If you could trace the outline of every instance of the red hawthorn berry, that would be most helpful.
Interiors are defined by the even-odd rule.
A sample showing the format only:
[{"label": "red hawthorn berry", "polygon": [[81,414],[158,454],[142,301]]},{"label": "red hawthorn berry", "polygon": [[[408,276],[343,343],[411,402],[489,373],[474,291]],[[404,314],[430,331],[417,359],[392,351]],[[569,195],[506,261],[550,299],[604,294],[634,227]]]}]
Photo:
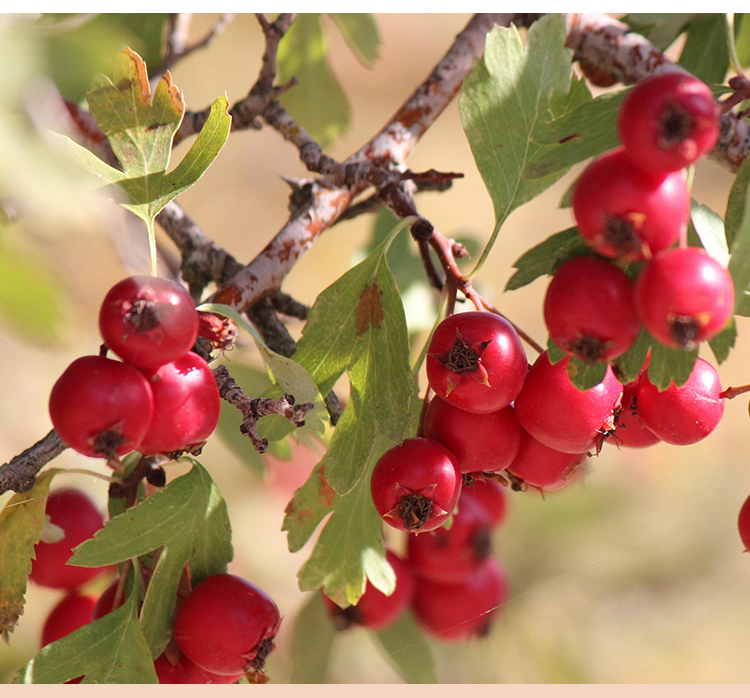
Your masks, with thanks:
[{"label": "red hawthorn berry", "polygon": [[510,404],[514,400],[521,388],[527,371],[526,355],[517,333],[507,321],[492,313],[475,311],[451,315],[438,325],[429,344],[426,362],[427,377],[431,387],[437,395],[454,406],[471,413],[482,414],[495,412]]},{"label": "red hawthorn berry", "polygon": [[573,213],[581,236],[601,255],[626,261],[648,259],[674,244],[688,223],[690,197],[682,172],[664,174],[645,171],[635,166],[620,147],[603,155],[591,162],[579,178],[572,196]]},{"label": "red hawthorn berry", "polygon": [[107,346],[122,359],[139,367],[154,368],[178,359],[194,346],[198,333],[198,316],[189,293],[178,283],[165,279],[147,276],[133,276],[120,281],[107,293],[101,307],[99,319],[100,332]]},{"label": "red hawthorn berry", "polygon": [[494,412],[485,414],[473,414],[455,407],[438,397],[434,397],[427,408],[424,421],[424,436],[442,444],[456,457],[461,471],[467,473],[483,471],[494,472],[506,468],[514,458],[520,441],[520,426],[511,405]]},{"label": "red hawthorn berry", "polygon": [[40,585],[55,588],[72,590],[92,579],[107,568],[94,568],[74,566],[68,564],[73,548],[94,536],[104,525],[104,518],[92,500],[84,492],[74,489],[61,489],[50,493],[47,500],[45,513],[51,524],[62,529],[64,538],[55,542],[38,542],[35,547],[30,579]]},{"label": "red hawthorn berry", "polygon": [[524,430],[521,436],[521,443],[517,457],[508,468],[509,472],[526,483],[549,491],[560,489],[572,482],[587,457],[587,453],[570,454],[555,450],[543,444]]},{"label": "red hawthorn berry", "polygon": [[743,504],[739,512],[738,523],[739,534],[746,551],[750,550],[750,497],[748,497]]},{"label": "red hawthorn berry", "polygon": [[417,576],[445,584],[460,584],[479,570],[492,551],[491,530],[491,521],[482,505],[470,495],[466,495],[468,488],[463,488],[450,528],[441,527],[418,536],[408,536],[408,561]]},{"label": "red hawthorn berry", "polygon": [[550,363],[545,351],[538,358],[529,371],[526,381],[515,403],[516,415],[522,427],[533,437],[549,448],[567,453],[578,454],[591,450],[600,450],[603,440],[614,428],[614,413],[620,406],[622,387],[609,366],[602,382],[585,391],[581,391],[572,384],[567,373],[568,356],[555,364]]},{"label": "red hawthorn berry", "polygon": [[616,426],[613,441],[615,445],[633,448],[644,448],[658,443],[662,440],[648,429],[638,416],[636,396],[640,385],[641,378],[624,386],[621,411],[616,415]]},{"label": "red hawthorn berry", "polygon": [[608,362],[624,354],[636,340],[640,327],[633,299],[633,282],[623,271],[610,262],[593,256],[582,256],[570,260],[561,266],[548,286],[544,302],[544,317],[550,336],[560,348],[590,365],[600,361]]},{"label": "red hawthorn berry", "polygon": [[430,636],[437,640],[447,642],[466,640],[473,636],[484,636],[489,632],[491,622],[508,596],[508,583],[506,575],[499,562],[494,557],[488,557],[478,571],[461,584],[449,585],[422,578],[417,578],[417,586],[412,607],[417,621]]},{"label": "red hawthorn berry", "polygon": [[53,386],[49,401],[49,411],[53,426],[64,443],[83,455],[95,457],[112,458],[126,454],[139,446],[148,429],[153,413],[153,397],[148,383],[138,370],[130,365],[98,356],[85,356],[73,361]]},{"label": "red hawthorn berry", "polygon": [[508,512],[508,500],[503,486],[492,480],[485,478],[478,473],[464,480],[460,497],[474,500],[482,506],[490,521],[492,527],[497,528],[504,522]]},{"label": "red hawthorn berry", "polygon": [[652,76],[638,83],[623,100],[618,117],[618,132],[625,151],[637,166],[644,169],[665,172],[681,170],[712,150],[718,140],[719,132],[718,108],[712,92],[706,84],[685,72],[671,71]]},{"label": "red hawthorn berry", "polygon": [[687,382],[678,388],[673,381],[666,390],[661,391],[649,381],[647,374],[643,376],[637,394],[638,415],[645,426],[657,436],[667,443],[678,445],[686,445],[695,443],[707,437],[716,428],[722,417],[724,408],[720,378],[714,368],[702,359],[698,358]]},{"label": "red hawthorn berry", "polygon": [[373,471],[371,478],[371,493],[376,510],[388,524],[402,531],[414,532],[429,531],[442,525],[452,513],[460,495],[462,476],[454,456],[444,447],[431,439],[417,437],[404,440],[400,446],[394,446],[380,458]]},{"label": "red hawthorn berry", "polygon": [[94,597],[80,594],[74,591],[66,595],[52,610],[45,621],[42,632],[42,647],[58,640],[72,633],[92,621],[92,614],[95,603]]},{"label": "red hawthorn berry", "polygon": [[220,411],[220,398],[214,375],[207,363],[195,353],[189,352],[182,357],[155,370],[142,369],[153,392],[154,416],[139,448],[140,453],[148,454],[169,453],[184,450],[203,442],[211,435],[218,422]]},{"label": "red hawthorn berry", "polygon": [[275,603],[263,590],[238,576],[227,574],[217,574],[206,578],[194,588],[176,615],[173,635],[181,651],[198,666],[208,672],[226,676],[236,676],[248,671],[262,671],[267,656],[274,648],[274,640],[281,622],[281,617]]},{"label": "red hawthorn berry", "polygon": [[409,564],[387,549],[386,557],[396,576],[396,584],[394,592],[387,596],[374,587],[368,579],[364,594],[356,605],[343,609],[323,594],[324,602],[337,630],[345,630],[355,625],[359,625],[374,631],[380,631],[392,625],[410,605],[414,594],[415,584],[413,572]]},{"label": "red hawthorn berry", "polygon": [[668,250],[657,255],[641,272],[635,284],[635,306],[641,321],[649,332],[663,344],[672,348],[691,349],[698,343],[716,336],[726,325],[733,313],[735,295],[733,281],[727,269],[713,259],[701,248],[689,247]]}]

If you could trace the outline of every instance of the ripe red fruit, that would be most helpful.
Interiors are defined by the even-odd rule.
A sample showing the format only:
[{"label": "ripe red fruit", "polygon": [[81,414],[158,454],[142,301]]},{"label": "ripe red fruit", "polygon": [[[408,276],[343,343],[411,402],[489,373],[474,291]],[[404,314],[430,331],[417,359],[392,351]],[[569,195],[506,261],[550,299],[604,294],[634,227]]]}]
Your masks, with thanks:
[{"label": "ripe red fruit", "polygon": [[633,282],[623,271],[608,261],[592,256],[581,256],[568,261],[556,272],[547,290],[544,303],[544,317],[550,336],[560,348],[590,365],[598,361],[607,362],[624,354],[637,338],[640,327],[633,300]]},{"label": "ripe red fruit", "polygon": [[462,472],[467,473],[486,471],[493,472],[506,468],[514,458],[520,441],[520,427],[513,408],[509,406],[488,414],[473,414],[453,406],[439,397],[434,397],[428,406],[424,421],[424,436],[442,444],[454,455]]},{"label": "ripe red fruit", "polygon": [[155,368],[179,358],[193,347],[198,334],[198,316],[189,293],[179,284],[170,280],[146,276],[133,276],[120,281],[107,294],[100,309],[99,324],[101,335],[108,347],[122,359],[139,367]]},{"label": "ripe red fruit", "polygon": [[682,172],[664,174],[644,171],[635,166],[620,147],[603,155],[590,163],[577,182],[572,198],[573,213],[581,235],[596,251],[605,256],[629,261],[647,259],[675,243],[687,224],[690,198]]},{"label": "ripe red fruit", "polygon": [[58,640],[72,633],[92,621],[92,613],[96,601],[94,597],[82,595],[76,592],[72,592],[65,596],[51,611],[44,624],[42,632],[42,647]]},{"label": "ripe red fruit", "polygon": [[[100,596],[95,604],[92,615],[93,620],[97,620],[105,615],[115,610],[114,604],[117,591],[120,582],[120,578],[116,577]],[[117,606],[119,608],[125,600],[123,595]]]},{"label": "ripe red fruit", "polygon": [[491,553],[492,548],[490,519],[479,502],[465,494],[465,488],[462,493],[450,528],[441,527],[418,536],[408,536],[408,561],[417,576],[445,584],[460,584],[477,572]]},{"label": "ripe red fruit", "polygon": [[232,684],[239,680],[244,674],[240,674],[225,676],[211,673],[202,669],[195,664],[185,655],[181,655],[176,664],[172,664],[163,653],[154,662],[154,667],[160,684]]},{"label": "ripe red fruit", "polygon": [[724,409],[720,379],[715,369],[703,359],[698,358],[687,382],[678,388],[673,381],[666,390],[660,392],[644,375],[637,393],[638,414],[644,425],[657,436],[667,443],[678,445],[686,445],[698,442],[709,435],[716,427],[721,419]]},{"label": "ripe red fruit", "polygon": [[691,349],[699,342],[714,337],[724,328],[733,314],[734,302],[734,287],[730,273],[700,248],[690,247],[665,251],[658,255],[641,271],[635,286],[635,305],[641,321],[649,332],[664,345],[674,348]]},{"label": "ripe red fruit", "polygon": [[750,497],[748,497],[741,507],[738,519],[738,526],[740,537],[745,548],[745,550],[750,550]]},{"label": "ripe red fruit", "polygon": [[521,392],[515,402],[516,415],[522,427],[541,443],[554,450],[577,454],[593,449],[598,450],[607,434],[614,428],[614,412],[620,405],[622,386],[616,379],[609,366],[603,381],[586,391],[581,391],[572,384],[567,375],[568,356],[555,364],[550,363],[545,351],[538,358],[530,370]]},{"label": "ripe red fruit", "polygon": [[413,604],[416,620],[434,639],[447,642],[464,640],[474,636],[483,636],[489,632],[491,621],[507,597],[508,591],[508,583],[505,573],[496,559],[491,557],[485,560],[480,570],[461,584],[451,585],[442,584],[425,579],[419,578]]},{"label": "ripe red fruit", "polygon": [[267,655],[274,649],[274,639],[278,631],[281,619],[278,609],[273,601],[264,591],[238,576],[227,574],[218,574],[206,578],[194,588],[176,615],[173,635],[182,652],[196,664],[208,672],[228,676],[235,675],[254,670],[262,671]]},{"label": "ripe red fruit", "polygon": [[106,568],[96,568],[80,567],[66,564],[72,553],[72,549],[93,536],[104,524],[104,519],[94,503],[85,493],[74,489],[62,489],[49,493],[46,505],[46,514],[52,524],[63,530],[64,538],[55,542],[48,543],[41,541],[35,546],[30,579],[36,583],[48,587],[73,590],[93,578]]},{"label": "ripe red fruit", "polygon": [[504,522],[508,511],[508,501],[504,488],[494,480],[471,478],[469,482],[464,481],[460,497],[474,500],[482,506],[489,519],[491,527],[497,528]]},{"label": "ripe red fruit", "polygon": [[634,448],[641,448],[653,445],[662,440],[648,429],[643,423],[638,415],[636,395],[640,384],[640,379],[624,386],[621,411],[616,418],[616,426],[613,441],[616,445]]},{"label": "ripe red fruit", "polygon": [[337,629],[344,630],[355,625],[359,625],[375,631],[383,630],[396,622],[401,615],[409,606],[413,598],[415,586],[415,579],[410,565],[388,549],[385,556],[393,568],[396,576],[396,584],[394,592],[388,596],[379,591],[368,581],[363,595],[356,605],[342,609],[325,595],[322,596]]},{"label": "ripe red fruit", "polygon": [[587,457],[587,453],[571,454],[552,449],[540,442],[524,430],[521,436],[521,443],[517,457],[508,469],[510,473],[528,484],[548,490],[560,489],[570,483]]},{"label": "ripe red fruit", "polygon": [[53,386],[50,396],[49,409],[53,426],[64,443],[78,452],[89,456],[111,458],[123,455],[137,448],[147,431],[153,414],[153,397],[147,382],[137,369],[126,364],[98,356],[86,356],[73,361]]},{"label": "ripe red fruit", "polygon": [[451,315],[438,325],[429,344],[426,362],[427,377],[430,385],[436,394],[454,406],[471,413],[482,414],[495,412],[510,404],[517,396],[526,375],[527,363],[525,352],[517,333],[507,321],[495,314],[475,311]]},{"label": "ripe red fruit", "polygon": [[182,450],[205,441],[217,426],[220,410],[220,398],[214,375],[207,363],[195,353],[189,352],[182,357],[155,370],[143,370],[154,395],[154,416],[138,450],[145,454],[168,453]]},{"label": "ripe red fruit", "polygon": [[460,495],[462,480],[461,472],[453,455],[441,445],[430,439],[417,437],[404,440],[400,446],[394,446],[380,458],[373,471],[371,479],[371,492],[375,508],[388,524],[399,530],[412,532],[429,531],[441,526],[452,513]]},{"label": "ripe red fruit", "polygon": [[669,172],[679,170],[686,167],[711,150],[717,142],[719,132],[718,111],[715,99],[708,86],[696,78],[683,72],[672,71],[649,77],[634,87],[622,103],[618,117],[618,130],[621,141],[628,155],[639,167],[650,170]]}]

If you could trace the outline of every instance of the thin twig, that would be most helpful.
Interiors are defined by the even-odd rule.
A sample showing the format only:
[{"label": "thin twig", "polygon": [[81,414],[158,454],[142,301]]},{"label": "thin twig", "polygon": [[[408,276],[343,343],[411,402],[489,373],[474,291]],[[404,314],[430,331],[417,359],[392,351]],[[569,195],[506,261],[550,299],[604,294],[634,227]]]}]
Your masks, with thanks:
[{"label": "thin twig", "polygon": [[0,467],[0,494],[10,490],[20,494],[32,489],[36,481],[36,475],[45,465],[63,452],[67,447],[60,439],[56,431],[52,429],[47,435],[7,463]]}]

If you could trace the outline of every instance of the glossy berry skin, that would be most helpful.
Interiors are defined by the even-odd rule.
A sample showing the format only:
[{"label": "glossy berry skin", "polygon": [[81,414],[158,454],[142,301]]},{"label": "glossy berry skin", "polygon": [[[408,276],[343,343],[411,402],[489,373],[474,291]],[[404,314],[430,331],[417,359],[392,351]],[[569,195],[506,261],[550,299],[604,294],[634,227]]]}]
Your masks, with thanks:
[{"label": "glossy berry skin", "polygon": [[612,441],[615,445],[633,448],[644,448],[658,443],[662,440],[648,429],[642,422],[637,413],[637,403],[636,396],[640,383],[640,379],[624,386],[621,412],[617,415],[615,433]]},{"label": "glossy berry skin", "polygon": [[692,349],[698,343],[716,336],[726,325],[732,316],[735,298],[733,281],[728,271],[700,248],[690,247],[665,251],[658,255],[641,271],[635,286],[635,304],[640,320],[649,332],[663,344],[672,348]]},{"label": "glossy berry skin", "polygon": [[463,489],[450,528],[441,527],[435,530],[416,536],[409,536],[407,560],[417,576],[445,584],[460,584],[477,572],[491,553],[491,522],[483,507],[470,496],[466,495]]},{"label": "glossy berry skin", "polygon": [[738,519],[738,526],[740,537],[745,548],[745,550],[750,550],[750,497],[748,497],[741,507]]},{"label": "glossy berry skin", "polygon": [[179,358],[192,348],[197,338],[199,322],[197,313],[189,293],[177,283],[169,280],[147,276],[133,276],[120,281],[107,294],[100,309],[99,324],[101,335],[108,347],[124,361],[140,367],[155,368]]},{"label": "glossy berry skin", "polygon": [[500,527],[508,515],[508,500],[504,487],[492,480],[472,478],[468,484],[465,480],[461,490],[460,500],[464,498],[473,500],[482,506],[493,528]]},{"label": "glossy berry skin", "polygon": [[42,647],[58,640],[72,633],[92,621],[92,613],[96,601],[93,597],[79,594],[75,591],[65,596],[51,611],[44,624],[42,632]]},{"label": "glossy berry skin", "polygon": [[588,364],[615,359],[627,351],[637,338],[640,327],[633,299],[633,282],[623,271],[610,262],[594,256],[581,256],[569,260],[556,272],[548,287],[544,302],[544,318],[550,336],[560,348]]},{"label": "glossy berry skin", "polygon": [[278,609],[272,599],[263,591],[249,582],[237,576],[228,574],[218,574],[206,578],[194,588],[176,615],[173,635],[182,652],[197,665],[208,672],[228,676],[235,675],[254,670],[262,671],[267,656],[274,648],[274,639],[278,631],[281,619]]},{"label": "glossy berry skin", "polygon": [[637,84],[624,99],[618,115],[618,133],[626,152],[636,165],[644,169],[665,172],[673,172],[688,166],[712,150],[717,141],[719,133],[718,110],[713,94],[707,85],[694,77],[685,73],[674,71],[652,76]]},{"label": "glossy berry skin", "polygon": [[573,213],[581,235],[596,251],[604,256],[629,261],[648,259],[674,244],[687,224],[690,202],[690,196],[681,172],[665,174],[644,171],[635,166],[620,147],[603,155],[591,162],[578,180],[572,198]]},{"label": "glossy berry skin", "polygon": [[220,410],[220,396],[213,373],[207,363],[195,353],[189,352],[180,358],[155,370],[143,370],[153,393],[154,401],[154,414],[153,419],[139,449],[144,454],[168,453],[182,450],[206,440],[217,426]]},{"label": "glossy berry skin", "polygon": [[364,594],[356,605],[342,609],[323,594],[324,602],[337,629],[344,630],[357,625],[376,631],[382,630],[394,624],[411,604],[415,589],[415,577],[410,565],[388,549],[385,555],[396,576],[396,585],[393,593],[387,596],[374,587],[368,579]]},{"label": "glossy berry skin", "polygon": [[137,448],[147,432],[153,413],[153,397],[148,383],[138,370],[129,365],[98,356],[85,356],[73,361],[53,386],[49,401],[49,411],[53,426],[64,443],[83,455],[110,458],[123,455]]},{"label": "glossy berry skin", "polygon": [[587,453],[571,454],[555,450],[544,445],[524,430],[521,437],[521,443],[517,457],[508,469],[510,473],[528,484],[547,490],[555,490],[563,488],[572,481],[587,457]]},{"label": "glossy berry skin", "polygon": [[720,379],[715,369],[703,359],[698,358],[687,382],[678,388],[673,382],[666,390],[661,392],[644,375],[637,394],[638,412],[643,425],[668,444],[685,445],[695,443],[705,438],[716,428],[722,417],[724,407]]},{"label": "glossy berry skin", "polygon": [[444,447],[431,439],[416,437],[403,440],[402,445],[392,447],[378,460],[371,477],[371,493],[376,510],[390,526],[403,531],[416,532],[432,530],[442,525],[452,513],[458,501],[462,483],[462,475],[454,456]]},{"label": "glossy berry skin", "polygon": [[224,676],[207,672],[192,662],[185,655],[181,655],[176,664],[172,664],[163,653],[154,662],[154,667],[160,684],[232,684],[239,680],[244,674]]},{"label": "glossy berry skin", "polygon": [[444,445],[457,459],[461,472],[468,473],[485,471],[490,472],[502,470],[510,464],[517,453],[521,430],[512,405],[488,414],[473,414],[460,409],[435,396],[429,404],[425,414],[424,425],[424,436]]},{"label": "glossy berry skin", "polygon": [[581,391],[572,384],[567,375],[568,356],[555,364],[550,363],[546,351],[538,357],[530,370],[522,390],[515,403],[516,414],[521,425],[529,434],[551,449],[567,453],[578,454],[591,450],[599,450],[605,434],[614,428],[614,412],[620,405],[622,386],[616,379],[610,367],[608,367],[603,381],[586,391]]},{"label": "glossy berry skin", "polygon": [[473,636],[483,636],[489,632],[491,620],[499,611],[508,594],[508,584],[506,574],[496,559],[490,556],[484,562],[479,571],[461,584],[447,585],[420,578],[418,579],[413,608],[417,622],[435,640],[446,642],[454,642],[468,639]]},{"label": "glossy berry skin", "polygon": [[485,414],[495,412],[510,404],[518,394],[525,378],[527,367],[526,355],[517,333],[507,321],[495,314],[475,311],[451,315],[438,325],[429,344],[426,362],[427,377],[431,387],[437,395],[459,409],[476,414]]},{"label": "glossy berry skin", "polygon": [[97,576],[104,568],[96,568],[80,567],[67,564],[73,548],[92,537],[104,524],[104,519],[93,501],[83,492],[73,489],[61,489],[50,493],[47,500],[45,512],[51,523],[64,531],[65,537],[61,540],[52,543],[38,542],[34,549],[35,558],[32,562],[31,580],[40,585],[53,588],[73,590]]}]

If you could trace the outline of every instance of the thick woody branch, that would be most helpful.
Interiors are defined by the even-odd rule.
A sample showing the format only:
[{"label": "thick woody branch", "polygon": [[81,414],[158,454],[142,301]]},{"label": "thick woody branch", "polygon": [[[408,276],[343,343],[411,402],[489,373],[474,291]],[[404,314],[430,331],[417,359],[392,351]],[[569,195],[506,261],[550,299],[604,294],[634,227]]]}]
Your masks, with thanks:
[{"label": "thick woody branch", "polygon": [[231,376],[225,366],[218,366],[214,372],[221,397],[238,409],[243,416],[243,422],[240,428],[241,432],[250,438],[257,452],[264,453],[268,447],[268,440],[260,437],[256,428],[257,422],[261,417],[272,414],[282,415],[299,428],[304,425],[307,413],[313,408],[312,403],[305,403],[301,405],[295,405],[293,396],[284,393],[280,399],[261,398],[251,399],[244,393]]},{"label": "thick woody branch", "polygon": [[56,432],[52,430],[47,435],[7,463],[0,467],[0,494],[10,490],[19,493],[27,492],[34,486],[38,472],[49,462],[62,453],[67,447],[60,439]]},{"label": "thick woody branch", "polygon": [[[604,14],[588,13],[573,13],[568,15],[567,26],[568,35],[566,45],[574,51],[575,58],[610,76],[614,82],[635,83],[650,75],[667,70],[681,69],[646,39],[633,31],[626,25]],[[735,112],[727,112],[722,115],[719,141],[711,156],[735,172],[750,151],[750,124]]]}]

